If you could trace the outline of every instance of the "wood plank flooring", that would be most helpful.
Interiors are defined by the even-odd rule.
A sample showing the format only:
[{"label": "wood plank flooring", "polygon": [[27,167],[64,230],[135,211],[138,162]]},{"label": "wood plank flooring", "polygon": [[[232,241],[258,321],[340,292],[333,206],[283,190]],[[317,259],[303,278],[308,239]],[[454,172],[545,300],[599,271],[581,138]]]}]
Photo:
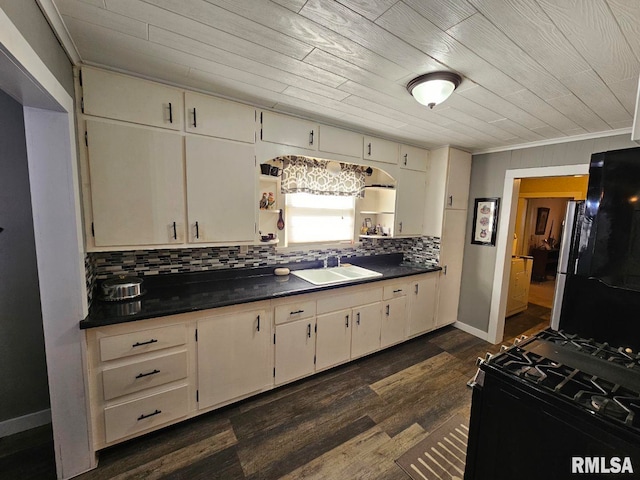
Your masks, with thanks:
[{"label": "wood plank flooring", "polygon": [[[393,461],[455,414],[469,415],[471,391],[465,384],[475,373],[475,359],[487,351],[496,352],[499,348],[452,327],[447,327],[384,351],[239,403],[102,451],[98,468],[76,478],[80,480],[135,479],[222,479],[228,480],[307,479],[361,479],[406,480],[406,475]],[[37,432],[23,433],[24,438],[7,437],[0,440],[0,478],[41,479],[55,478],[50,428],[43,427]],[[505,342],[523,332],[543,328],[548,309],[531,305],[528,310],[507,320]]]}]

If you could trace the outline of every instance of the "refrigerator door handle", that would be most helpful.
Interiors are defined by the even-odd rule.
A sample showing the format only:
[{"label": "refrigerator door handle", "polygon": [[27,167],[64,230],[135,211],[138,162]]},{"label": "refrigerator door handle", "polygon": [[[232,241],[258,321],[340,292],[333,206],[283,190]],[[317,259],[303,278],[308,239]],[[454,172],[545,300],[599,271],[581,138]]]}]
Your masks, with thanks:
[{"label": "refrigerator door handle", "polygon": [[568,273],[568,268],[571,250],[573,242],[573,232],[576,227],[575,223],[576,215],[576,209],[577,205],[575,201],[569,201],[567,204],[567,208],[564,221],[563,236],[560,248],[558,264],[558,273],[562,274],[564,273]]},{"label": "refrigerator door handle", "polygon": [[563,273],[559,273],[556,278],[556,282],[551,315],[551,325],[550,325],[553,330],[559,330],[562,305],[567,275]]}]

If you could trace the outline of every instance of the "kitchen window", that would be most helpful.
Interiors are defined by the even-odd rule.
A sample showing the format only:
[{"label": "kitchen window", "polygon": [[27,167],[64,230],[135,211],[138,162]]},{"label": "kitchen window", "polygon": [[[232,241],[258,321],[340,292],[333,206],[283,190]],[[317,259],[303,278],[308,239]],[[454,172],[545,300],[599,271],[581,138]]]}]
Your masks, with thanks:
[{"label": "kitchen window", "polygon": [[329,242],[353,241],[354,231],[355,205],[355,197],[351,196],[325,195],[319,195],[308,193],[291,193],[286,195],[286,233],[289,246],[295,244]]}]

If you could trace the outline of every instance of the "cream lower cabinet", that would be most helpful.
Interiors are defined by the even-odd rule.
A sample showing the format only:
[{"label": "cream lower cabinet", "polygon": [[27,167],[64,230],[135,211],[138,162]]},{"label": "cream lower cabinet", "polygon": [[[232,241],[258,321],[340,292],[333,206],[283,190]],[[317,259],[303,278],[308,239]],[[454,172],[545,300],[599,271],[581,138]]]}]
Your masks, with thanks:
[{"label": "cream lower cabinet", "polygon": [[323,315],[318,315],[317,320],[316,353],[316,370],[321,370],[348,361],[351,356],[352,314],[351,308]]},{"label": "cream lower cabinet", "polygon": [[380,349],[380,339],[382,319],[382,302],[378,302],[353,308],[352,315],[353,321],[352,326],[351,349],[351,358],[354,359],[371,353]]},{"label": "cream lower cabinet", "polygon": [[102,448],[176,422],[192,415],[195,411],[195,366],[193,342],[189,341],[190,327],[178,316],[154,320],[148,320],[91,329],[86,332],[87,344],[88,380],[93,443],[95,451]]},{"label": "cream lower cabinet", "polygon": [[410,313],[429,311],[437,272],[407,278],[390,280],[274,300],[193,312],[90,329],[86,331],[87,351],[87,377],[89,388],[93,447],[96,451],[281,385],[401,342],[407,338],[407,327],[413,324]]},{"label": "cream lower cabinet", "polygon": [[392,345],[401,341],[405,338],[406,312],[406,298],[395,298],[383,302],[383,311],[381,329],[381,347],[383,348]]},{"label": "cream lower cabinet", "polygon": [[433,272],[418,277],[408,285],[408,336],[411,337],[432,330],[435,326],[435,319],[439,272]]},{"label": "cream lower cabinet", "polygon": [[311,374],[315,371],[316,325],[316,319],[313,317],[275,326],[275,384],[279,385]]},{"label": "cream lower cabinet", "polygon": [[272,324],[269,309],[265,308],[200,318],[197,323],[198,379],[198,408],[203,409],[222,404],[249,394],[259,392],[271,387],[273,382],[272,371]]}]

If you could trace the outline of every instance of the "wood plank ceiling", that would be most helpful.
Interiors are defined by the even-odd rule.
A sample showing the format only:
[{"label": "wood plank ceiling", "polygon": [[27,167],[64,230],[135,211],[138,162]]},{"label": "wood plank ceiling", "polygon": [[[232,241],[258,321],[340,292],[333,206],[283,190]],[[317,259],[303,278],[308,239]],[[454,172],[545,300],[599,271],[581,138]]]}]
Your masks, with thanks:
[{"label": "wood plank ceiling", "polygon": [[[171,0],[54,0],[83,63],[104,66],[253,104],[429,148],[448,144],[474,152],[508,146],[602,132],[629,131],[633,120],[640,67],[640,0]],[[408,81],[421,73],[452,69],[465,79],[449,100],[431,110],[416,103],[405,89]]]}]

